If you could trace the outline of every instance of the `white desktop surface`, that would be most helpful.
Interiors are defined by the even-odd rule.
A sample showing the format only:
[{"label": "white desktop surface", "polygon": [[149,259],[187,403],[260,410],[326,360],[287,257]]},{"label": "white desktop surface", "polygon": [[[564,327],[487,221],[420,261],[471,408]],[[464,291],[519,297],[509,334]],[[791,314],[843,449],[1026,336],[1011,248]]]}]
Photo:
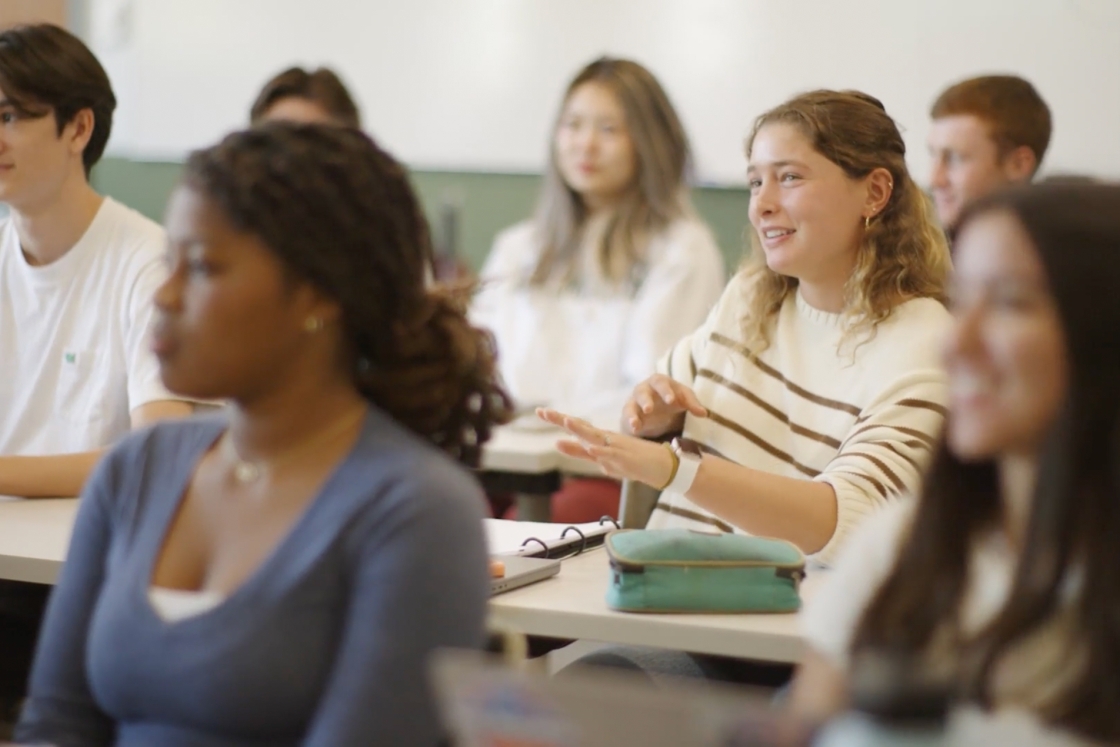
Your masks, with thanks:
[{"label": "white desktop surface", "polygon": [[29,499],[0,497],[0,578],[19,581],[49,584],[54,584],[65,558],[77,509],[78,499]]},{"label": "white desktop surface", "polygon": [[[704,654],[731,656],[771,662],[794,663],[800,659],[804,647],[796,614],[746,614],[742,615],[652,614],[618,612],[608,608],[605,599],[609,578],[609,563],[605,550],[599,548],[564,561],[557,576],[493,598],[490,604],[490,624],[493,628],[523,634],[665,648]],[[810,593],[815,581],[807,583]]]},{"label": "white desktop surface", "polygon": [[[795,662],[800,658],[803,646],[796,615],[683,615],[622,613],[608,609],[605,600],[609,567],[606,553],[601,547],[564,561],[559,576],[494,597],[490,604],[490,622],[493,627],[533,635],[658,647],[776,662]],[[0,499],[0,578],[48,584],[54,583],[65,558],[77,509],[78,499]]]}]

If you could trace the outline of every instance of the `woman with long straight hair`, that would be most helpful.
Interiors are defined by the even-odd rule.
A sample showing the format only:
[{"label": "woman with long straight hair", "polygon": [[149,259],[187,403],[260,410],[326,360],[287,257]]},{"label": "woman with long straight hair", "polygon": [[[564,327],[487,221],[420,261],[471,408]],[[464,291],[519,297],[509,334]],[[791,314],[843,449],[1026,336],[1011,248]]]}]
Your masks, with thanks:
[{"label": "woman with long straight hair", "polygon": [[[473,321],[492,330],[498,344],[500,373],[520,407],[546,405],[574,409],[582,415],[613,422],[631,390],[673,344],[703,321],[724,286],[723,261],[711,233],[692,208],[686,184],[691,156],[684,128],[664,89],[647,69],[633,61],[601,57],[584,68],[567,87],[553,130],[547,169],[534,218],[500,233],[481,275],[482,286],[471,312]],[[554,499],[553,518],[558,521],[592,520],[617,511],[618,484],[579,482]]]},{"label": "woman with long straight hair", "polygon": [[845,706],[852,665],[865,653],[888,652],[914,662],[924,676],[957,684],[964,699],[988,709],[1018,708],[1048,725],[1112,745],[1120,739],[1120,607],[1116,575],[1120,565],[1120,243],[1120,186],[1055,183],[990,195],[964,212],[955,244],[956,271],[950,298],[955,324],[945,352],[951,395],[946,436],[917,500],[901,501],[868,521],[842,555],[835,570],[804,611],[804,628],[810,649],[797,680],[792,704],[803,715],[822,720]]}]

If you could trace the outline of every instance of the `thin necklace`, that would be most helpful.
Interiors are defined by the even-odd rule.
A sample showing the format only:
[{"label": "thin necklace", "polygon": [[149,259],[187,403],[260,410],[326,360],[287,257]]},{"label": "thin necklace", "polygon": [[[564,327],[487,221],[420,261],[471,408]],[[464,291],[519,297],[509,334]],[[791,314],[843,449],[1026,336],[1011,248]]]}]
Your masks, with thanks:
[{"label": "thin necklace", "polygon": [[220,448],[232,463],[233,475],[238,483],[247,484],[255,482],[267,471],[274,471],[278,464],[285,462],[315,446],[321,445],[340,435],[364,416],[368,409],[363,405],[354,413],[339,420],[335,425],[293,445],[267,460],[250,461],[241,457],[234,446],[228,427],[223,435]]}]

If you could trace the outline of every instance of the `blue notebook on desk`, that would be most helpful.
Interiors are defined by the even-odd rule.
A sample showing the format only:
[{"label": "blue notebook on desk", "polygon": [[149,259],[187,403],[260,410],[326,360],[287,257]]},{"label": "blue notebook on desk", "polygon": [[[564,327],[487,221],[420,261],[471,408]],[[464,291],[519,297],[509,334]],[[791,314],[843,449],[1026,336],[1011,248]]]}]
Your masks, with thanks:
[{"label": "blue notebook on desk", "polygon": [[561,559],[577,555],[585,550],[602,545],[605,536],[619,527],[613,519],[605,518],[597,522],[573,524],[513,521],[498,519],[484,519],[484,525],[490,554],[500,556],[517,556]]}]

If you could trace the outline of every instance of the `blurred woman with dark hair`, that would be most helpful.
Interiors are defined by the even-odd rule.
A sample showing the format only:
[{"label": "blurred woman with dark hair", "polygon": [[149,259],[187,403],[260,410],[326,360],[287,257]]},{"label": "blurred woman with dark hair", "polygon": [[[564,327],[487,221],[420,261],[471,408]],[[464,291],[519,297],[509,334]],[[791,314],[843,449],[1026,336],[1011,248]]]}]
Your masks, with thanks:
[{"label": "blurred woman with dark hair", "polygon": [[123,441],[102,463],[83,494],[69,555],[49,605],[18,734],[20,741],[66,745],[434,745],[442,737],[425,673],[426,656],[436,648],[482,645],[489,584],[482,521],[484,499],[471,476],[455,462],[474,466],[494,424],[508,418],[508,398],[495,386],[491,340],[463,317],[463,300],[424,287],[427,227],[402,167],[356,129],[274,123],[237,134],[191,156],[168,210],[170,277],[155,295],[159,313],[153,343],[167,388],[186,396],[231,402],[220,415],[158,426]]},{"label": "blurred woman with dark hair", "polygon": [[886,652],[907,657],[927,676],[959,684],[966,700],[988,709],[1018,708],[1046,724],[1098,742],[1120,741],[1120,600],[1115,577],[1120,565],[1120,272],[1120,186],[1060,182],[989,195],[964,213],[957,236],[951,302],[955,325],[945,353],[951,382],[947,434],[917,501],[900,501],[871,519],[853,536],[827,583],[809,602],[802,622],[810,649],[799,672],[793,703],[801,714],[820,720],[844,708],[853,664],[863,653]]}]

